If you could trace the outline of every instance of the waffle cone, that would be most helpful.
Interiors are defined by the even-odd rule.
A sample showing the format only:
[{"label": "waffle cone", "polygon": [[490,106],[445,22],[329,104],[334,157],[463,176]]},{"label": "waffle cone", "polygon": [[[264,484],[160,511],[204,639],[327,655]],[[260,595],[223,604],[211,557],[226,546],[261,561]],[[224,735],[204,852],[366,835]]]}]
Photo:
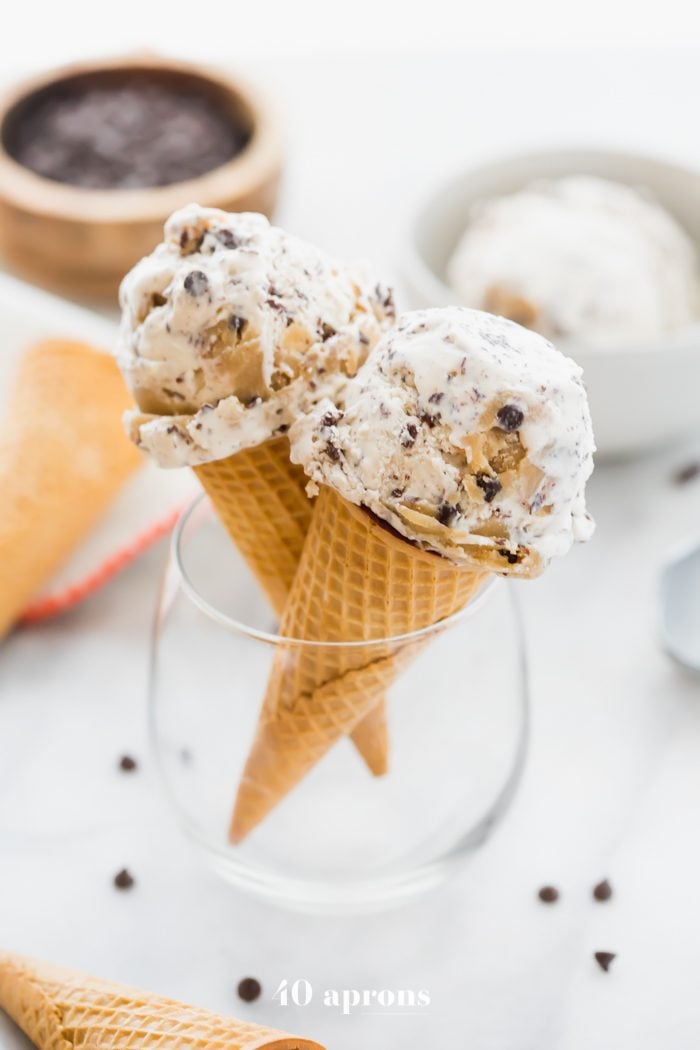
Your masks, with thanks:
[{"label": "waffle cone", "polygon": [[69,1050],[73,1047],[85,1047],[91,1050],[249,1050],[323,1050],[320,1044],[259,1025],[219,1016],[202,1009],[33,960],[0,952],[0,1006],[40,1050]]},{"label": "waffle cone", "polygon": [[452,615],[466,604],[484,580],[485,573],[454,565],[445,558],[417,549],[365,511],[346,502],[331,489],[323,488],[316,504],[307,539],[282,620],[281,633],[287,637],[328,642],[369,642],[365,645],[339,648],[291,644],[275,658],[256,737],[237,794],[230,834],[232,842],[240,842],[301,779],[343,734],[352,731],[425,643],[425,638],[407,642],[375,641],[422,630]]},{"label": "waffle cone", "polygon": [[[312,516],[313,506],[305,491],[307,480],[302,468],[290,462],[288,438],[278,438],[223,459],[195,467],[195,472],[226,530],[251,569],[277,614],[282,615],[298,565]],[[388,768],[388,737],[385,702],[381,697],[350,736],[373,775],[382,775]]]},{"label": "waffle cone", "polygon": [[131,399],[114,360],[86,345],[59,341],[48,341],[33,347],[23,356],[0,428],[0,488],[2,492],[2,513],[0,517],[0,637],[9,628],[41,585],[50,578],[99,520],[125,480],[140,464],[139,454],[123,432],[121,418]]}]

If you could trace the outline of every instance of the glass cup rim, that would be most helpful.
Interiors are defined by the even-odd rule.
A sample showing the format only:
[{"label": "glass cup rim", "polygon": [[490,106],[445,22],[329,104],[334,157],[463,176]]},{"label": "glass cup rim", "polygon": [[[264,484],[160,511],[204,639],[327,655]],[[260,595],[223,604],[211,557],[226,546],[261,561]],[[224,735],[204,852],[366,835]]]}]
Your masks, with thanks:
[{"label": "glass cup rim", "polygon": [[502,578],[492,573],[473,599],[465,606],[448,617],[421,629],[388,637],[354,641],[318,641],[267,632],[228,615],[210,603],[202,594],[187,572],[182,555],[184,534],[196,511],[209,501],[205,493],[200,493],[185,508],[180,515],[173,531],[170,543],[170,564],[177,572],[179,585],[192,604],[209,619],[231,632],[246,636],[254,640],[277,646],[282,645],[286,647],[336,649],[340,650],[386,646],[398,647],[427,638],[475,615],[491,596],[496,587],[504,582]]}]

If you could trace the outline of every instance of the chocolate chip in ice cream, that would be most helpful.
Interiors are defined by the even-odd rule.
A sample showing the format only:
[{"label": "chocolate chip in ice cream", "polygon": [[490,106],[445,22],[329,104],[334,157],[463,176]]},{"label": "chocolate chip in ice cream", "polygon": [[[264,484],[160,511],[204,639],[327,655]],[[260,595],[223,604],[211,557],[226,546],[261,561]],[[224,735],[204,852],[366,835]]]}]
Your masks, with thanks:
[{"label": "chocolate chip in ice cream", "polygon": [[612,887],[610,883],[607,879],[604,879],[595,886],[593,890],[593,896],[596,901],[603,902],[607,901],[612,897],[613,893]]},{"label": "chocolate chip in ice cream", "polygon": [[554,903],[558,900],[560,895],[558,890],[555,886],[547,885],[540,888],[538,892],[539,900],[545,903]]},{"label": "chocolate chip in ice cream", "polygon": [[401,439],[401,443],[403,447],[408,448],[412,447],[415,443],[418,431],[417,426],[412,423],[407,423],[404,433]]},{"label": "chocolate chip in ice cream", "polygon": [[595,960],[599,966],[604,972],[608,972],[611,964],[616,957],[616,953],[605,951],[595,951],[594,956]]},{"label": "chocolate chip in ice cream", "polygon": [[237,335],[240,335],[246,323],[246,318],[234,313],[229,316],[228,323],[229,328]]},{"label": "chocolate chip in ice cream", "polygon": [[208,288],[208,279],[205,273],[200,270],[193,270],[184,278],[184,290],[194,297],[204,294]]},{"label": "chocolate chip in ice cream", "polygon": [[443,502],[438,509],[437,519],[442,525],[449,526],[458,514],[459,512],[456,507],[446,502]]},{"label": "chocolate chip in ice cream", "polygon": [[495,477],[485,474],[479,474],[476,478],[476,484],[481,488],[484,493],[484,498],[487,503],[491,503],[502,488],[501,482]]},{"label": "chocolate chip in ice cream", "polygon": [[335,462],[339,461],[340,457],[340,451],[338,447],[332,442],[328,441],[325,448],[326,453],[331,460]]},{"label": "chocolate chip in ice cream", "polygon": [[503,430],[507,432],[511,432],[515,431],[522,425],[524,418],[524,413],[514,405],[508,404],[501,407],[497,413],[498,426]]},{"label": "chocolate chip in ice cream", "polygon": [[259,998],[262,992],[262,987],[260,983],[256,978],[246,977],[240,981],[237,987],[237,993],[240,999],[245,1002],[254,1002]]}]

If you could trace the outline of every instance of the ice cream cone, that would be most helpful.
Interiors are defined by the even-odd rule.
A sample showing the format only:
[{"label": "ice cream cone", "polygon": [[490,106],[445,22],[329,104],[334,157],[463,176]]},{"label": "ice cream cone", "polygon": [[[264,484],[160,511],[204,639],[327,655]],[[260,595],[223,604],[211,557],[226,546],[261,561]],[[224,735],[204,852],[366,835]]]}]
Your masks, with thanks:
[{"label": "ice cream cone", "polygon": [[434,625],[462,608],[481,585],[485,573],[456,566],[441,556],[419,550],[365,511],[348,502],[331,489],[324,487],[317,501],[304,550],[282,620],[282,636],[324,642],[369,642],[365,645],[338,648],[291,645],[278,655],[272,670],[256,737],[240,784],[230,832],[232,842],[240,842],[299,781],[343,734],[351,732],[424,644],[424,638],[400,645],[387,639]]},{"label": "ice cream cone", "polygon": [[0,1005],[40,1050],[65,1050],[70,1047],[88,1047],[92,1050],[154,1050],[161,1047],[173,1050],[323,1050],[320,1044],[259,1025],[219,1016],[202,1009],[19,956],[0,952]]},{"label": "ice cream cone", "polygon": [[50,341],[32,347],[23,357],[0,429],[0,483],[3,509],[0,518],[0,637],[12,624],[42,583],[49,579],[100,518],[125,480],[140,464],[139,454],[122,431],[121,416],[131,400],[114,360],[84,344]]},{"label": "ice cream cone", "polygon": [[[219,518],[256,577],[276,612],[282,615],[300,558],[311,519],[313,506],[305,491],[307,479],[301,467],[291,463],[288,438],[282,437],[242,451],[224,459],[195,467],[195,473],[210,499]],[[373,775],[382,775],[388,768],[388,737],[384,699],[380,698],[351,733],[353,742]]]}]

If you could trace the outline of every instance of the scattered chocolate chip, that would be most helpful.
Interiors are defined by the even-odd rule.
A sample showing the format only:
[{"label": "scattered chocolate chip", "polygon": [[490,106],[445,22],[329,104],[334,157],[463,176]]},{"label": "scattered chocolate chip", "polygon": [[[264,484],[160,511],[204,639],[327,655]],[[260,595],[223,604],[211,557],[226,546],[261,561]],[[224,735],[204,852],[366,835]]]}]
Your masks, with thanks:
[{"label": "scattered chocolate chip", "polygon": [[360,332],[358,335],[358,341],[363,345],[369,345],[369,339],[364,333]]},{"label": "scattered chocolate chip", "polygon": [[604,902],[609,900],[612,897],[613,893],[612,887],[609,881],[606,879],[598,883],[593,890],[593,896],[596,901]]},{"label": "scattered chocolate chip", "polygon": [[496,415],[500,429],[509,432],[515,431],[522,425],[524,418],[524,414],[520,409],[513,405],[508,404],[501,407],[498,411]]},{"label": "scattered chocolate chip", "polygon": [[406,426],[404,433],[401,439],[401,443],[403,447],[408,448],[412,447],[415,443],[418,431],[417,425],[409,422]]},{"label": "scattered chocolate chip", "polygon": [[179,391],[173,390],[169,388],[163,388],[163,392],[168,396],[175,400],[184,401],[185,397]]},{"label": "scattered chocolate chip", "polygon": [[121,758],[119,762],[119,768],[125,772],[131,772],[137,770],[138,765],[135,759],[126,753]]},{"label": "scattered chocolate chip", "polygon": [[280,434],[284,434],[288,432],[290,424],[281,424],[277,429],[276,433]]},{"label": "scattered chocolate chip", "polygon": [[429,396],[429,402],[435,404],[439,404],[443,400],[444,396],[444,392],[436,392]]},{"label": "scattered chocolate chip", "polygon": [[441,417],[438,415],[432,415],[428,413],[424,413],[419,416],[422,423],[426,425],[432,430],[440,421]]},{"label": "scattered chocolate chip", "polygon": [[135,880],[127,869],[123,869],[115,875],[113,882],[116,888],[120,890],[130,890],[134,885]]},{"label": "scattered chocolate chip", "polygon": [[237,987],[237,993],[240,999],[245,1002],[254,1002],[259,998],[262,992],[262,987],[260,983],[256,978],[248,977],[241,980]]},{"label": "scattered chocolate chip", "polygon": [[327,441],[325,448],[326,453],[332,461],[337,462],[340,458],[340,450],[332,441]]},{"label": "scattered chocolate chip", "polygon": [[507,560],[509,564],[517,564],[519,560],[518,554],[509,551],[506,549],[499,549],[498,552],[499,555]]},{"label": "scattered chocolate chip", "polygon": [[241,243],[240,239],[228,228],[224,228],[216,231],[215,235],[218,241],[227,249],[234,249],[239,247]]},{"label": "scattered chocolate chip", "polygon": [[606,951],[595,951],[594,956],[595,960],[603,971],[607,973],[609,970],[611,964],[616,957],[617,953]]},{"label": "scattered chocolate chip", "polygon": [[336,330],[330,325],[324,322],[321,326],[322,341],[326,341],[336,334]]},{"label": "scattered chocolate chip", "polygon": [[205,273],[200,270],[193,270],[184,278],[184,288],[187,293],[194,297],[201,295],[207,291],[209,282]]},{"label": "scattered chocolate chip", "polygon": [[391,317],[395,316],[395,307],[392,290],[378,283],[375,288],[375,297],[380,305],[386,312]]},{"label": "scattered chocolate chip", "polygon": [[538,892],[539,900],[545,903],[553,903],[558,900],[560,895],[558,889],[553,886],[548,885],[542,887]]},{"label": "scattered chocolate chip", "polygon": [[394,488],[391,492],[391,496],[396,499],[400,498],[404,493],[406,488]]},{"label": "scattered chocolate chip", "polygon": [[495,477],[485,474],[479,474],[476,478],[476,483],[480,489],[484,492],[484,498],[487,503],[491,503],[502,488],[501,482]]},{"label": "scattered chocolate chip", "polygon": [[454,506],[446,502],[443,502],[438,509],[437,519],[442,525],[449,526],[457,515],[459,510]]},{"label": "scattered chocolate chip", "polygon": [[700,461],[694,461],[687,464],[676,472],[673,477],[674,483],[680,485],[686,484],[700,477]]},{"label": "scattered chocolate chip", "polygon": [[230,314],[228,321],[228,327],[239,336],[246,323],[246,318],[236,314]]},{"label": "scattered chocolate chip", "polygon": [[330,427],[336,425],[339,421],[341,417],[340,414],[338,414],[328,411],[322,417],[320,422],[322,427]]}]

